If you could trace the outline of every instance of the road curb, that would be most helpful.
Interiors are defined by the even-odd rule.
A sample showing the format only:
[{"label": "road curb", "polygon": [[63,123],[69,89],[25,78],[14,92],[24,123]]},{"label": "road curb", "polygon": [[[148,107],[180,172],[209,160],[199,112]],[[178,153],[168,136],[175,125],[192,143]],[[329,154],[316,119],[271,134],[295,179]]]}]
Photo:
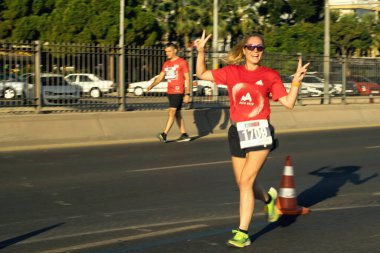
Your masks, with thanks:
[{"label": "road curb", "polygon": [[[130,112],[71,113],[52,115],[0,115],[0,152],[23,150],[80,147],[104,145],[111,145],[157,141],[155,137],[163,129],[167,119],[167,111],[134,111]],[[297,106],[292,111],[279,106],[272,106],[271,122],[275,127],[277,133],[283,133],[307,131],[319,131],[335,129],[370,127],[380,127],[380,104],[371,105],[335,105],[325,106],[321,105],[311,106]],[[217,138],[226,136],[230,121],[228,109],[205,108],[196,110],[187,110],[183,111],[186,127],[189,135],[205,138]],[[169,134],[169,138],[177,138],[180,134],[177,126],[173,125],[172,130]]]}]

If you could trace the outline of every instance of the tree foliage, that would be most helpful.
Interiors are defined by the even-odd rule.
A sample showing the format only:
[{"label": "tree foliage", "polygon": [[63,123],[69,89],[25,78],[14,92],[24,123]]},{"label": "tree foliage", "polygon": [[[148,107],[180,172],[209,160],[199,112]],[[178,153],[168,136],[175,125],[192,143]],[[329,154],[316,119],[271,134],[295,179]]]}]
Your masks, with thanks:
[{"label": "tree foliage", "polygon": [[[66,42],[108,44],[118,44],[119,33],[120,2],[113,0],[1,0],[0,5],[0,38],[14,41],[37,40],[56,42]],[[219,38],[224,38],[223,44],[227,47],[232,46],[245,35],[254,32],[259,32],[265,35],[268,51],[292,53],[303,52],[323,54],[324,1],[310,0],[225,0],[219,1],[218,18],[218,30]],[[210,34],[213,29],[213,0],[125,0],[125,43],[145,46],[160,45],[169,41],[176,42],[181,46],[189,46],[194,39],[200,36],[204,28]],[[340,16],[332,13],[331,32],[331,51],[338,55],[369,55],[370,51],[380,47],[380,22],[371,14],[360,17],[354,14]]]}]

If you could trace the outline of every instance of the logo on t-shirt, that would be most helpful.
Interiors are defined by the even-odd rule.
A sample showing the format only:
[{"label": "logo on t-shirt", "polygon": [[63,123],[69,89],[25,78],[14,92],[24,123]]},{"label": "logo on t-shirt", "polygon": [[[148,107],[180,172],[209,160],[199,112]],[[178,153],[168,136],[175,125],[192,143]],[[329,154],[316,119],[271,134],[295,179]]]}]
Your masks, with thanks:
[{"label": "logo on t-shirt", "polygon": [[252,98],[249,92],[247,92],[246,95],[243,95],[240,100],[240,103],[239,104],[249,105],[253,106],[255,104],[252,102]]},{"label": "logo on t-shirt", "polygon": [[262,94],[258,90],[254,88],[254,83],[249,84],[247,83],[237,83],[232,89],[232,94],[234,103],[234,112],[241,117],[248,118],[252,118],[259,114],[262,110],[264,106],[264,99]]},{"label": "logo on t-shirt", "polygon": [[263,86],[263,82],[264,81],[260,80],[255,83],[258,85]]}]

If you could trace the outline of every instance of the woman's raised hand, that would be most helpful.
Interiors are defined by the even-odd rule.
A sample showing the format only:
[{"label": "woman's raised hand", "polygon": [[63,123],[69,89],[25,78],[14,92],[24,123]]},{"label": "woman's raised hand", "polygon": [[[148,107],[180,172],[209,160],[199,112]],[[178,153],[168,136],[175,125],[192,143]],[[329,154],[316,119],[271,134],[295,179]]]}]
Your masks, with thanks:
[{"label": "woman's raised hand", "polygon": [[297,82],[301,82],[307,71],[307,67],[308,67],[310,63],[308,63],[302,66],[302,59],[303,58],[299,57],[298,65],[296,73],[294,74],[294,78],[293,80]]},{"label": "woman's raised hand", "polygon": [[198,52],[203,52],[204,50],[205,45],[209,39],[212,35],[213,34],[209,34],[206,38],[205,30],[203,30],[202,36],[201,38],[194,41],[194,45],[196,46]]}]

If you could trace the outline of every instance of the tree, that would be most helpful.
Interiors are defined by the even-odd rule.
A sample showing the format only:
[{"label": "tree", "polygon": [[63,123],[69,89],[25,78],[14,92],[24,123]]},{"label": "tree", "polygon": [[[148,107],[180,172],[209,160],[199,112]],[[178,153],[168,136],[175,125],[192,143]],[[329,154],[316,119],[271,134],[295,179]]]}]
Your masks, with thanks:
[{"label": "tree", "polygon": [[37,40],[40,36],[41,20],[45,17],[40,17],[33,15],[29,16],[28,16],[18,19],[16,22],[15,27],[12,32],[12,37],[10,38],[14,41],[28,41]]},{"label": "tree", "polygon": [[324,37],[323,30],[323,23],[314,24],[301,22],[294,25],[283,25],[280,27],[275,27],[274,29],[270,30],[265,33],[266,43],[267,50],[272,52],[293,53],[323,54],[323,41]]},{"label": "tree", "polygon": [[161,39],[162,34],[162,30],[154,14],[148,9],[143,9],[141,5],[133,5],[127,7],[125,13],[127,18],[125,21],[125,28],[126,32],[125,41],[126,44],[133,44],[135,43],[139,45],[150,46],[159,44]]},{"label": "tree", "polygon": [[355,14],[348,14],[340,17],[338,20],[331,22],[331,43],[333,51],[338,55],[353,56],[357,52],[361,56],[365,52],[369,50],[372,43],[371,35],[369,30],[362,26],[365,25],[360,18]]}]

